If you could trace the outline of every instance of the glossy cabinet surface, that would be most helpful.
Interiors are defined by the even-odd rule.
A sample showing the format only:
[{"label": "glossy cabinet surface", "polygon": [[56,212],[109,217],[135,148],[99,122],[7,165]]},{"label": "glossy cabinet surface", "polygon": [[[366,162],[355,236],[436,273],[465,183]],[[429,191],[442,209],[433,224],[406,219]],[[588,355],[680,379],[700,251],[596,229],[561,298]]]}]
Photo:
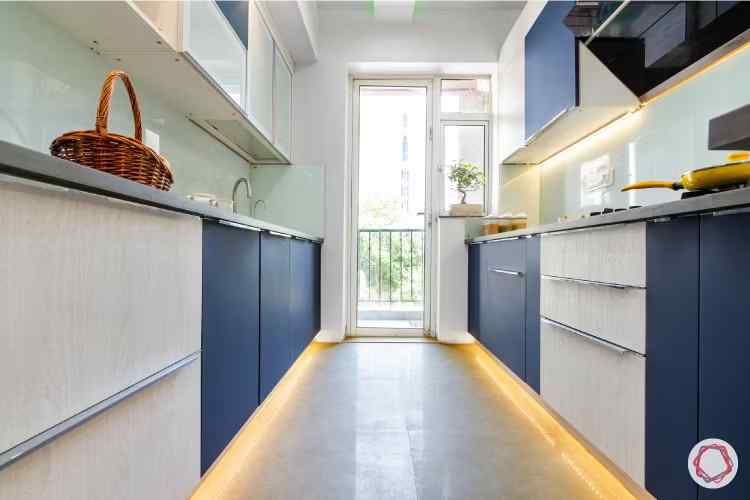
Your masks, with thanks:
[{"label": "glossy cabinet surface", "polygon": [[525,382],[539,394],[540,388],[540,321],[539,317],[540,305],[540,239],[537,235],[526,240],[526,273],[525,332]]},{"label": "glossy cabinet surface", "polygon": [[276,47],[274,55],[274,71],[273,110],[274,144],[289,156],[291,150],[292,98],[292,73],[280,52]]},{"label": "glossy cabinet surface", "polygon": [[253,1],[250,6],[248,60],[248,88],[247,113],[255,124],[264,134],[268,138],[272,140],[273,126],[273,107],[274,67],[275,49],[274,40],[259,8]]},{"label": "glossy cabinet surface", "polygon": [[258,232],[226,226],[213,222],[205,222],[203,246],[203,330],[202,437],[201,471],[205,472],[256,408],[258,404],[259,370],[260,286],[260,236]]},{"label": "glossy cabinet surface", "polygon": [[660,500],[696,500],[698,488],[686,471],[686,458],[698,438],[698,410],[699,378],[698,374],[700,222],[698,216],[661,223],[649,223],[647,231],[647,277],[649,285],[647,296],[646,380],[646,488]]},{"label": "glossy cabinet surface", "polygon": [[525,135],[527,141],[562,112],[577,105],[579,100],[577,78],[576,45],[575,35],[562,22],[576,3],[572,1],[556,1],[547,3],[525,37]]},{"label": "glossy cabinet surface", "polygon": [[217,5],[224,15],[245,47],[248,45],[248,29],[249,7],[249,0],[217,0]]},{"label": "glossy cabinet surface", "polygon": [[320,304],[319,245],[308,241],[295,239],[291,241],[291,261],[290,288],[291,292],[290,315],[292,338],[292,352],[294,359],[304,350],[318,332],[317,313]]},{"label": "glossy cabinet surface", "polygon": [[293,361],[293,340],[290,321],[291,281],[291,239],[277,236],[262,232],[261,239],[261,287],[260,310],[260,401],[264,400],[284,374]]},{"label": "glossy cabinet surface", "polygon": [[183,2],[183,49],[214,81],[239,107],[245,107],[246,67],[246,61],[247,57],[245,47],[230,23],[214,2]]},{"label": "glossy cabinet surface", "polygon": [[743,457],[750,457],[750,431],[747,424],[747,416],[750,411],[750,392],[746,383],[750,378],[750,364],[747,359],[750,348],[750,337],[747,326],[750,307],[750,283],[748,279],[747,258],[750,251],[749,213],[702,217],[700,257],[700,353],[699,440],[713,437],[723,439],[732,445],[736,451],[740,462],[737,476],[728,486],[715,490],[699,489],[699,499],[729,499],[750,498],[750,475],[746,467],[743,471]]},{"label": "glossy cabinet surface", "polygon": [[473,244],[468,246],[468,263],[469,267],[468,274],[468,331],[477,340],[481,340],[480,325],[480,317],[482,290],[481,285],[482,274],[480,261],[482,249],[486,246]]},{"label": "glossy cabinet surface", "polygon": [[525,276],[521,273],[515,274],[493,267],[486,270],[486,294],[492,302],[482,311],[485,316],[482,343],[518,376],[523,379],[525,372],[524,336],[525,320]]}]

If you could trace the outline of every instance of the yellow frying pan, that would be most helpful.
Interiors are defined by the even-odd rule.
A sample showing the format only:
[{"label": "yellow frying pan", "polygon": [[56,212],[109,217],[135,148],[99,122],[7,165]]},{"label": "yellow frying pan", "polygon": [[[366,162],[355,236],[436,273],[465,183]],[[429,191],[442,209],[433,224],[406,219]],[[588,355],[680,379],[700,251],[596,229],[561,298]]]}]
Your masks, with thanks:
[{"label": "yellow frying pan", "polygon": [[623,187],[621,191],[627,191],[635,189],[658,188],[666,188],[676,190],[686,189],[690,191],[702,191],[726,187],[742,185],[750,183],[750,153],[737,153],[728,156],[728,163],[699,169],[687,172],[681,176],[680,180],[676,182],[664,181],[647,181],[631,184]]}]

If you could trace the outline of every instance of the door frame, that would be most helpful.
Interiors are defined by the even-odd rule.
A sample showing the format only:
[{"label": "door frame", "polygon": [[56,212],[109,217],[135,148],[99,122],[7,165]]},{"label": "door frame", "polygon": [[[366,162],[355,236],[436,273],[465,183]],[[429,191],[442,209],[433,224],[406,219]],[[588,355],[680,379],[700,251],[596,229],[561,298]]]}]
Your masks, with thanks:
[{"label": "door frame", "polygon": [[[382,337],[387,336],[402,337],[431,336],[433,288],[433,260],[432,256],[434,225],[437,219],[437,214],[435,210],[433,170],[433,150],[434,82],[433,78],[400,79],[384,77],[363,79],[353,78],[352,83],[352,129],[350,198],[349,251],[349,286],[347,316],[347,336],[365,337],[370,336]],[[425,156],[425,187],[424,243],[423,330],[413,329],[363,328],[357,327],[358,281],[358,250],[359,176],[360,88],[373,86],[388,87],[417,87],[426,89]]]}]

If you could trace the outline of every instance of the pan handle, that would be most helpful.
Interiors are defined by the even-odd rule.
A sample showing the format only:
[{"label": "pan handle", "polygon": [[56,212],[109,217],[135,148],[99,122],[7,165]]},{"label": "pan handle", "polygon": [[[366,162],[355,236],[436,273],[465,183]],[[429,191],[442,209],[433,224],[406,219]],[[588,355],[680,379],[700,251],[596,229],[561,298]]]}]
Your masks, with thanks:
[{"label": "pan handle", "polygon": [[621,191],[627,191],[636,189],[659,188],[666,188],[676,190],[682,189],[682,184],[668,181],[645,181],[628,185],[622,188]]}]

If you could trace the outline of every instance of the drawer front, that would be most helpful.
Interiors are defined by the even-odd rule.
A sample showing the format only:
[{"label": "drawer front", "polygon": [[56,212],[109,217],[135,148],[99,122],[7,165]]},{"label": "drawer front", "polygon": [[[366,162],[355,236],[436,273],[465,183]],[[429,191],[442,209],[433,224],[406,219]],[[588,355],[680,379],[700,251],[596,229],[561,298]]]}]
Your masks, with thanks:
[{"label": "drawer front", "polygon": [[552,233],[543,235],[541,246],[541,273],[547,275],[574,278],[578,279],[645,287],[646,283],[645,253],[646,249],[646,222],[628,224],[561,233]]},{"label": "drawer front", "polygon": [[645,465],[645,358],[629,351],[619,352],[609,347],[572,333],[552,323],[541,321],[541,395],[546,402],[601,451],[640,484],[644,485]]},{"label": "drawer front", "polygon": [[643,354],[646,354],[646,290],[641,288],[603,285],[597,283],[547,277],[543,275],[541,283],[540,312],[542,316]]},{"label": "drawer front", "polygon": [[516,271],[525,271],[525,239],[510,239],[487,243],[484,250],[487,254],[485,263],[489,268]]}]

